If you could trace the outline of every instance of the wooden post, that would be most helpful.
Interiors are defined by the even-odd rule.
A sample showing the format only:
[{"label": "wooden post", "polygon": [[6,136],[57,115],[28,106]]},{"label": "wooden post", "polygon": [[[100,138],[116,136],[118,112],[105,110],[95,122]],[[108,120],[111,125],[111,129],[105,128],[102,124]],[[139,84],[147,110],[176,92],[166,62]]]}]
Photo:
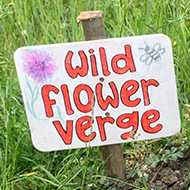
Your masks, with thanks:
[{"label": "wooden post", "polygon": [[[106,38],[104,25],[102,15],[102,11],[89,11],[85,12],[81,12],[77,18],[78,22],[82,21],[83,29],[86,42],[87,41],[91,40],[104,39]],[[115,145],[110,145],[102,146],[101,148],[104,160],[107,160],[105,165],[105,169],[106,173],[110,176],[112,176],[116,175],[118,179],[123,180],[125,179],[125,169],[123,155],[122,151],[121,144],[117,144]]]}]

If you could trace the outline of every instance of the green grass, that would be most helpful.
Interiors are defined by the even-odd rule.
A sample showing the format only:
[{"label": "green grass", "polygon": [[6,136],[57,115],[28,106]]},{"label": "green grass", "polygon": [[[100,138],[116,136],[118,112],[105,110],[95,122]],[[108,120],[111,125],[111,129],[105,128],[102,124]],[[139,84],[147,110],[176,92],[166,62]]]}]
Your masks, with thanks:
[{"label": "green grass", "polygon": [[[190,59],[190,2],[186,0],[109,0],[26,0],[0,0],[0,189],[4,190],[15,189],[23,190],[30,189],[41,189],[45,190],[56,189],[62,189],[66,190],[77,189],[108,189],[109,184],[105,184],[107,180],[103,180],[106,175],[103,169],[104,161],[102,161],[101,152],[98,147],[45,153],[37,151],[32,145],[30,134],[18,80],[13,59],[13,55],[16,49],[23,46],[45,44],[79,41],[83,41],[84,38],[81,24],[77,23],[76,19],[80,12],[90,10],[102,10],[105,24],[107,38],[130,36],[139,35],[161,33],[168,35],[172,39],[177,87],[180,108],[182,132],[178,135],[174,137],[166,138],[154,143],[141,142],[124,144],[123,151],[126,156],[131,156],[138,150],[136,156],[140,160],[136,163],[136,171],[141,172],[142,158],[146,157],[156,150],[164,148],[166,143],[168,147],[179,147],[179,149],[189,148],[190,142],[190,120],[186,114],[190,114],[188,110],[190,107],[190,71],[189,67]],[[128,171],[127,175],[132,175],[132,171]],[[126,164],[126,168],[130,169],[129,164]],[[23,34],[26,29],[27,35]]]}]

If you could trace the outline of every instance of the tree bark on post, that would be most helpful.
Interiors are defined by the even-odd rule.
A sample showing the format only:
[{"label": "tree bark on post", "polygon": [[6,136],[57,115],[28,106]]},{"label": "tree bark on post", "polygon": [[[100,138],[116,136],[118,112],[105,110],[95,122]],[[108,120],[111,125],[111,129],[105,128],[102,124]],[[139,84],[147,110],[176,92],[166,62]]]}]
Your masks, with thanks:
[{"label": "tree bark on post", "polygon": [[[106,37],[105,33],[105,29],[102,16],[102,11],[89,11],[85,12],[81,12],[77,18],[77,22],[82,22],[85,39],[87,41],[92,40],[105,39]],[[102,146],[101,148],[103,156],[103,159],[106,160],[105,169],[106,173],[110,176],[112,176],[116,175],[118,179],[123,180],[125,179],[125,169],[123,155],[122,151],[121,144],[116,144],[114,145],[110,145]]]}]

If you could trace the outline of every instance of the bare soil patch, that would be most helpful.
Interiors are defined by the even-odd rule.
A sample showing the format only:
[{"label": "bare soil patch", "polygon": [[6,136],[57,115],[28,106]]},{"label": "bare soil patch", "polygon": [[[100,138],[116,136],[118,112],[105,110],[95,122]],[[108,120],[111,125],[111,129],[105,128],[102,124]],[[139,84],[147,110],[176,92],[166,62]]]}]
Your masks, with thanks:
[{"label": "bare soil patch", "polygon": [[[187,190],[190,186],[190,149],[187,149],[183,151],[184,157],[182,158],[178,158],[177,161],[170,161],[166,164],[161,163],[157,165],[157,167],[151,169],[148,173],[149,174],[148,181],[148,185],[147,190]],[[137,186],[142,186],[143,188],[142,184],[138,183],[137,176],[134,177],[128,181],[131,184],[137,184]],[[131,190],[136,188],[129,186],[131,185],[126,185],[124,190]]]}]

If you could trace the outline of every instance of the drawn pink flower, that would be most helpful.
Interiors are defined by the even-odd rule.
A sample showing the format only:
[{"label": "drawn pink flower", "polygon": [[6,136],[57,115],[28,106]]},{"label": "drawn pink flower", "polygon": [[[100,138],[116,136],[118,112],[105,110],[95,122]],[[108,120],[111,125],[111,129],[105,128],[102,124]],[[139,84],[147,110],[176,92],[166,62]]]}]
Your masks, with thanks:
[{"label": "drawn pink flower", "polygon": [[43,83],[48,79],[53,77],[54,73],[58,68],[56,65],[55,60],[48,52],[44,51],[36,50],[34,50],[27,53],[23,56],[24,62],[24,71],[31,77],[35,80],[40,83]]}]

